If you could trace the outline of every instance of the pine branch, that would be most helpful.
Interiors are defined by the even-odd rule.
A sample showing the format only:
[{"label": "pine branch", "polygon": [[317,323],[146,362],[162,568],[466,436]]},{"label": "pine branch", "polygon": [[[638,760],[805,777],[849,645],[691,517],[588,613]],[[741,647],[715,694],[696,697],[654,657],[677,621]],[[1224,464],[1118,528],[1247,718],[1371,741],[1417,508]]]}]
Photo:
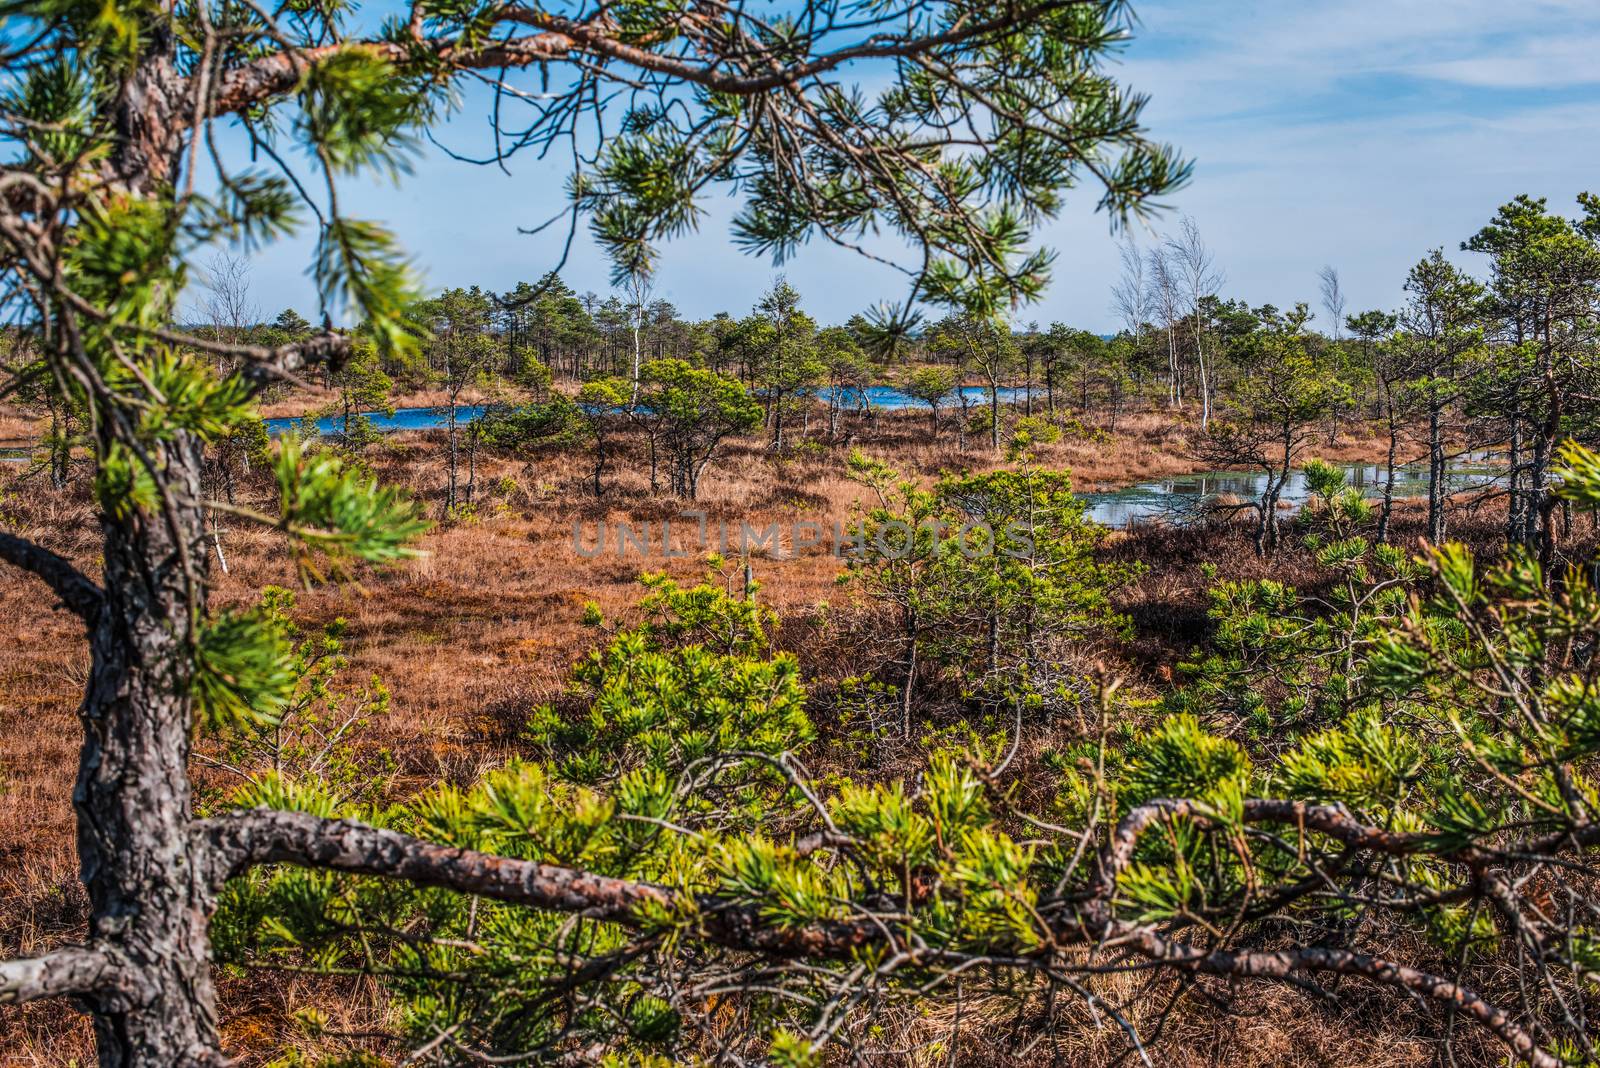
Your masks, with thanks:
[{"label": "pine branch", "polygon": [[0,558],[42,579],[57,595],[65,606],[93,626],[105,601],[104,592],[63,557],[35,543],[8,533],[0,532]]},{"label": "pine branch", "polygon": [[[1150,924],[1136,925],[1116,919],[1112,910],[1118,878],[1132,861],[1140,836],[1161,821],[1182,818],[1203,826],[1219,823],[1209,807],[1187,799],[1156,799],[1131,809],[1118,824],[1100,855],[1087,900],[1079,905],[1083,932],[1100,944],[1130,950],[1151,961],[1195,973],[1293,982],[1300,973],[1328,972],[1358,976],[1458,1010],[1495,1035],[1519,1058],[1539,1068],[1560,1068],[1561,1061],[1544,1050],[1535,1038],[1501,1009],[1452,980],[1386,959],[1332,947],[1314,946],[1275,950],[1218,950],[1209,952],[1159,934]],[[1344,806],[1275,799],[1245,800],[1240,815],[1243,824],[1282,823],[1332,838],[1352,849],[1399,857],[1427,852],[1477,868],[1498,854],[1474,843],[1450,850],[1438,849],[1435,835],[1398,833],[1360,822]],[[1598,840],[1595,826],[1587,826],[1510,846],[1504,855],[1534,858],[1570,847],[1584,848]]]},{"label": "pine branch", "polygon": [[[350,350],[350,338],[328,331],[303,340],[274,347],[217,341],[184,331],[128,323],[121,324],[134,331],[167,343],[241,361],[241,374],[257,386],[277,381],[304,386],[294,373],[317,363],[329,363],[336,369]],[[31,225],[19,216],[0,214],[0,235],[24,253],[18,263],[36,278],[40,284],[56,293],[73,310],[97,322],[111,322],[111,315],[67,286],[43,256],[34,254],[24,239]]]},{"label": "pine branch", "polygon": [[[425,842],[407,835],[346,820],[329,820],[302,813],[257,809],[196,822],[195,834],[215,865],[210,874],[216,887],[256,865],[278,863],[405,880],[522,905],[577,914],[641,928],[641,906],[675,906],[675,894],[660,886]],[[1116,919],[1112,910],[1117,874],[1129,862],[1139,835],[1162,817],[1186,816],[1205,822],[1207,809],[1191,801],[1160,800],[1138,807],[1124,819],[1103,851],[1090,898],[1052,924],[1051,939],[1037,962],[1030,956],[1008,958],[1016,967],[1063,967],[1054,955],[1070,944],[1127,950],[1153,963],[1193,973],[1298,983],[1305,973],[1327,972],[1357,976],[1455,1008],[1498,1037],[1519,1058],[1539,1068],[1559,1068],[1560,1063],[1505,1011],[1453,981],[1392,960],[1318,945],[1277,950],[1204,950],[1158,933],[1153,924],[1132,924]],[[881,945],[925,966],[969,964],[975,955],[919,945],[920,940],[902,938],[898,927],[871,916],[782,927],[763,917],[758,906],[704,895],[696,900],[700,913],[695,934],[702,940],[722,947],[780,957],[847,958],[865,946]],[[1396,835],[1360,823],[1340,807],[1266,800],[1246,802],[1246,822],[1290,822],[1363,848],[1393,854],[1416,851],[1422,836]]]},{"label": "pine branch", "polygon": [[76,946],[63,948],[37,957],[0,961],[0,1004],[21,1004],[46,997],[81,996],[104,1002],[125,998],[133,993],[133,969],[116,961],[109,952],[101,948]]},{"label": "pine branch", "polygon": [[1184,943],[1164,938],[1148,927],[1113,922],[1102,932],[1106,944],[1134,950],[1147,959],[1187,971],[1211,975],[1291,981],[1300,973],[1327,972],[1364,977],[1378,984],[1397,988],[1424,999],[1452,1006],[1495,1035],[1519,1058],[1538,1068],[1560,1068],[1563,1062],[1540,1047],[1536,1039],[1507,1013],[1469,989],[1440,976],[1386,959],[1331,947],[1311,946],[1278,951],[1241,951],[1221,950],[1207,953]]},{"label": "pine branch", "polygon": [[[1316,804],[1284,799],[1248,799],[1242,803],[1241,818],[1244,824],[1277,823],[1324,835],[1352,848],[1398,857],[1426,854],[1439,860],[1461,863],[1475,868],[1494,861],[1525,861],[1539,859],[1574,848],[1587,848],[1600,844],[1600,823],[1583,822],[1535,837],[1515,840],[1495,846],[1480,841],[1444,849],[1437,834],[1395,832],[1361,822],[1341,804]],[[1120,821],[1101,857],[1099,870],[1091,889],[1096,896],[1105,894],[1132,859],[1140,835],[1159,820],[1185,818],[1205,828],[1218,822],[1211,807],[1188,799],[1156,799],[1131,809]]]},{"label": "pine branch", "polygon": [[[747,96],[791,86],[854,62],[915,56],[969,42],[1031,23],[1053,11],[1083,4],[1089,0],[1046,0],[1026,7],[1006,10],[993,19],[961,23],[943,32],[916,36],[884,33],[799,63],[761,62],[761,56],[744,55],[742,64],[731,69],[726,57],[717,54],[698,60],[654,50],[635,41],[624,40],[616,27],[600,17],[581,22],[511,2],[493,13],[495,21],[532,27],[542,32],[464,48],[452,37],[413,42],[365,41],[279,51],[224,73],[210,110],[213,116],[236,112],[294,91],[311,67],[344,49],[362,49],[391,62],[403,62],[420,49],[447,67],[458,70],[518,68],[565,59],[623,63],[646,72],[700,85],[716,92]],[[763,71],[757,74],[740,73],[740,67]]]},{"label": "pine branch", "polygon": [[[567,912],[635,927],[642,926],[640,907],[677,905],[672,890],[648,883],[612,878],[578,870],[430,843],[401,833],[356,822],[267,809],[254,809],[196,822],[195,832],[214,858],[213,880],[216,886],[256,865],[279,863],[365,875],[400,878],[421,886],[441,887],[515,904]],[[840,956],[884,938],[886,928],[872,920],[820,922],[798,927],[778,927],[762,917],[757,906],[734,903],[708,895],[699,898],[698,936],[715,945],[778,956]]]},{"label": "pine branch", "polygon": [[348,336],[326,331],[304,340],[272,348],[257,346],[231,346],[231,353],[243,361],[239,373],[258,387],[280,380],[302,385],[296,376],[297,372],[307,367],[327,363],[336,371],[350,351],[351,341]]}]

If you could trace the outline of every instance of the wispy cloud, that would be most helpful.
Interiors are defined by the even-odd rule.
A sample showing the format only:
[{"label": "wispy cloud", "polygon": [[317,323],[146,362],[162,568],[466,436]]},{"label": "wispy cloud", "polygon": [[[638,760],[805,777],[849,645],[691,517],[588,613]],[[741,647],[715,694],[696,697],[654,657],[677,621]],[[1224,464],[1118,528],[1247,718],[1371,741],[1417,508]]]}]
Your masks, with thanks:
[{"label": "wispy cloud", "polygon": [[[1594,136],[1600,121],[1600,24],[1600,5],[1574,0],[1545,0],[1515,5],[1479,0],[1355,0],[1345,3],[1222,4],[1151,0],[1138,6],[1144,24],[1120,71],[1153,99],[1146,117],[1155,135],[1174,142],[1197,160],[1196,181],[1175,199],[1177,208],[1195,216],[1227,265],[1230,295],[1283,305],[1315,294],[1315,272],[1325,262],[1339,266],[1353,301],[1364,307],[1393,305],[1406,268],[1432,246],[1452,251],[1504,201],[1525,190],[1565,207],[1576,192],[1597,180]],[[1051,236],[1075,246],[1046,305],[1069,316],[1108,321],[1104,299],[1088,295],[1097,271],[1103,293],[1114,265],[1092,228],[1067,223]]]}]

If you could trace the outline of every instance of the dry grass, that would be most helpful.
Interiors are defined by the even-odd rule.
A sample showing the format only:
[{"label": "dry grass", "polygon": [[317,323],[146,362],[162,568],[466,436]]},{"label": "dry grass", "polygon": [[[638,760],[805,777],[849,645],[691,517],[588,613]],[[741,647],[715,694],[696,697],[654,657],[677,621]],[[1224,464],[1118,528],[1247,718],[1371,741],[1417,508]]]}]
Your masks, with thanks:
[{"label": "dry grass", "polygon": [[[579,554],[571,546],[573,523],[671,521],[680,535],[692,525],[677,516],[684,505],[651,492],[636,444],[599,501],[589,492],[587,458],[560,454],[481,461],[477,520],[440,527],[423,540],[427,556],[345,588],[320,588],[300,594],[300,617],[306,626],[346,617],[353,679],[375,672],[394,690],[392,710],[370,733],[398,759],[402,792],[445,779],[469,781],[510,752],[528,708],[559,693],[571,662],[598,639],[581,621],[584,602],[594,601],[610,619],[629,619],[646,569],[696,579],[705,567],[699,559]],[[0,575],[0,833],[0,952],[24,952],[70,937],[82,927],[83,902],[77,879],[70,794],[79,730],[75,714],[87,662],[78,624],[61,611],[40,612],[45,597],[34,582],[9,568]],[[794,458],[777,461],[755,440],[737,442],[707,474],[697,506],[715,523],[845,522],[867,492],[841,474],[852,445],[925,479],[942,470],[984,470],[997,464],[979,444],[962,454],[950,430],[930,442],[925,416],[885,414],[874,428],[846,421],[851,440],[807,446]],[[1422,1064],[1431,1049],[1418,1018],[1375,1011],[1356,1028],[1306,1013],[1303,998],[1256,992],[1243,998],[1249,1013],[1220,1024],[1206,1000],[1190,1000],[1168,1025],[1179,1039],[1161,1053],[1160,1063],[1198,1065]],[[1113,555],[1142,555],[1156,566],[1128,596],[1141,636],[1126,654],[1129,670],[1154,683],[1195,636],[1203,600],[1197,569],[1202,547],[1179,534],[1145,533],[1117,541]],[[814,624],[816,605],[837,598],[837,561],[821,546],[791,559],[754,561],[763,596],[786,620],[779,643],[795,650],[818,687],[868,665],[870,651]],[[1186,450],[1186,427],[1160,412],[1124,416],[1111,442],[1068,440],[1041,450],[1040,462],[1073,470],[1081,486],[1103,486],[1198,469]],[[355,989],[297,981],[224,982],[228,1047],[254,1063],[286,1041],[288,1007],[311,993],[357,1031],[372,1000]],[[97,570],[96,533],[82,482],[59,495],[19,470],[0,470],[0,515],[5,524]],[[88,1026],[60,1006],[0,1010],[0,1062],[63,1065],[88,1056]],[[295,576],[276,536],[235,526],[222,533],[232,573],[215,575],[218,604],[250,603],[266,584],[293,585]],[[366,454],[380,477],[409,487],[437,513],[445,479],[439,435],[411,434],[389,439]],[[1080,1042],[1056,1051],[1056,1064],[1103,1064],[1117,1033],[1097,1031],[1085,1021]],[[1231,561],[1241,575],[1256,566],[1234,531],[1208,533],[1203,556]],[[1332,459],[1376,459],[1383,442],[1361,434],[1319,451]],[[274,407],[278,414],[298,414],[319,399],[301,397]],[[975,1046],[960,1062],[994,1064]],[[1038,738],[1036,750],[1066,739]]]},{"label": "dry grass", "polygon": [[[1146,986],[1147,977],[1128,974],[1103,978],[1094,988],[1110,1004],[1125,1003],[1125,1018],[1148,1043],[1150,1062],[1159,1068],[1351,1068],[1358,1066],[1421,1068],[1441,1061],[1434,1022],[1414,1005],[1399,1005],[1391,996],[1354,983],[1341,986],[1337,1002],[1316,1000],[1288,988],[1206,979],[1181,988],[1174,982]],[[1092,1011],[1079,1000],[1058,999],[1053,1010],[1036,997],[1020,1021],[1014,1001],[968,997],[957,1012],[954,1001],[946,1000],[931,1012],[901,1022],[899,1047],[913,1051],[904,1060],[871,1062],[937,1068],[952,1064],[980,1068],[1038,1068],[1042,1066],[1139,1065],[1141,1060],[1105,1004]],[[1504,1060],[1492,1042],[1458,1028],[1453,1051],[1458,1065],[1491,1065]]]},{"label": "dry grass", "polygon": [[[266,398],[258,407],[263,418],[296,417],[331,406],[339,400],[337,391],[325,388],[313,382],[308,382],[304,387]],[[448,394],[443,388],[405,390],[391,395],[390,404],[396,409],[436,407],[448,404]],[[457,403],[463,406],[478,404],[491,398],[487,392],[475,389],[466,389],[457,399]]]},{"label": "dry grass", "polygon": [[47,422],[16,407],[0,404],[0,448],[23,446],[39,439],[47,428]]}]

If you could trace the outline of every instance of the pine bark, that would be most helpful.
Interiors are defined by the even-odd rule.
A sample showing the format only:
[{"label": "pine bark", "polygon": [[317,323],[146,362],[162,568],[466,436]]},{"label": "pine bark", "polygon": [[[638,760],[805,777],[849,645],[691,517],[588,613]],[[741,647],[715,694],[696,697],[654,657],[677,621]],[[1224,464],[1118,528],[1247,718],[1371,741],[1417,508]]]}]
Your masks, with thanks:
[{"label": "pine bark", "polygon": [[[220,1046],[207,925],[216,900],[204,874],[206,864],[191,835],[192,799],[188,772],[193,714],[190,687],[198,622],[204,618],[207,562],[201,480],[202,450],[198,440],[182,432],[150,453],[172,492],[156,509],[103,519],[104,599],[90,625],[91,666],[80,716],[84,737],[73,795],[82,879],[90,900],[89,939],[116,959],[123,992],[114,997],[90,994],[99,1063],[106,1068],[158,1066],[209,1068],[227,1063]],[[129,73],[109,107],[119,136],[106,164],[118,185],[134,195],[147,195],[178,176],[186,115],[185,83],[172,65],[170,32],[158,26],[141,63]]]},{"label": "pine bark", "polygon": [[[89,941],[116,949],[135,995],[109,1004],[91,998],[101,1066],[212,1066],[226,1063],[220,1048],[207,926],[216,899],[203,877],[206,865],[191,839],[192,800],[188,769],[193,712],[189,695],[197,621],[203,612],[206,553],[201,509],[177,504],[163,514],[132,513],[127,520],[105,523],[105,601],[91,634],[91,670],[81,711],[84,738],[74,796],[82,877],[90,899]],[[200,446],[186,434],[164,451],[166,474],[177,494],[200,497]]]}]

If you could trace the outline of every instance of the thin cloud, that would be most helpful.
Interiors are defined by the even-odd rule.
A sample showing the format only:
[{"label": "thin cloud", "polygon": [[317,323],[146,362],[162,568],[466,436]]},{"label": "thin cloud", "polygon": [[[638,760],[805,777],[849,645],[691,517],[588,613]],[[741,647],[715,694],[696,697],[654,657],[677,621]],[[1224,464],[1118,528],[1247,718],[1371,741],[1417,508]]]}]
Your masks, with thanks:
[{"label": "thin cloud", "polygon": [[[1146,118],[1153,134],[1198,159],[1195,182],[1172,199],[1176,210],[1194,215],[1228,269],[1227,295],[1283,306],[1315,296],[1316,272],[1326,262],[1339,267],[1354,308],[1396,304],[1406,269],[1433,246],[1452,250],[1518,192],[1547,196],[1562,209],[1595,180],[1594,135],[1600,116],[1600,8],[1593,0],[1445,0],[1371,0],[1259,3],[1135,0],[1143,24],[1118,66],[1117,75],[1153,98]],[[452,163],[433,154],[402,189],[364,189],[351,211],[390,222],[435,286],[480,284],[501,291],[554,265],[560,237],[523,237],[513,230],[561,206],[561,174],[519,159],[511,176]],[[1020,318],[1111,330],[1108,295],[1117,267],[1115,242],[1089,188],[1068,196],[1068,213],[1042,237],[1060,253],[1051,290]],[[665,247],[661,283],[686,316],[745,311],[770,282],[772,270],[729,245],[727,202],[714,196],[703,232]],[[883,266],[816,242],[783,268],[819,319],[838,322],[875,300],[901,296],[905,279]],[[270,252],[259,270],[260,303],[313,308],[303,273],[310,250],[291,246]],[[605,260],[581,230],[566,275],[577,289],[607,289]],[[482,135],[481,118],[463,114],[442,136],[453,144]],[[513,214],[481,211],[489,203],[514,205]]]}]

